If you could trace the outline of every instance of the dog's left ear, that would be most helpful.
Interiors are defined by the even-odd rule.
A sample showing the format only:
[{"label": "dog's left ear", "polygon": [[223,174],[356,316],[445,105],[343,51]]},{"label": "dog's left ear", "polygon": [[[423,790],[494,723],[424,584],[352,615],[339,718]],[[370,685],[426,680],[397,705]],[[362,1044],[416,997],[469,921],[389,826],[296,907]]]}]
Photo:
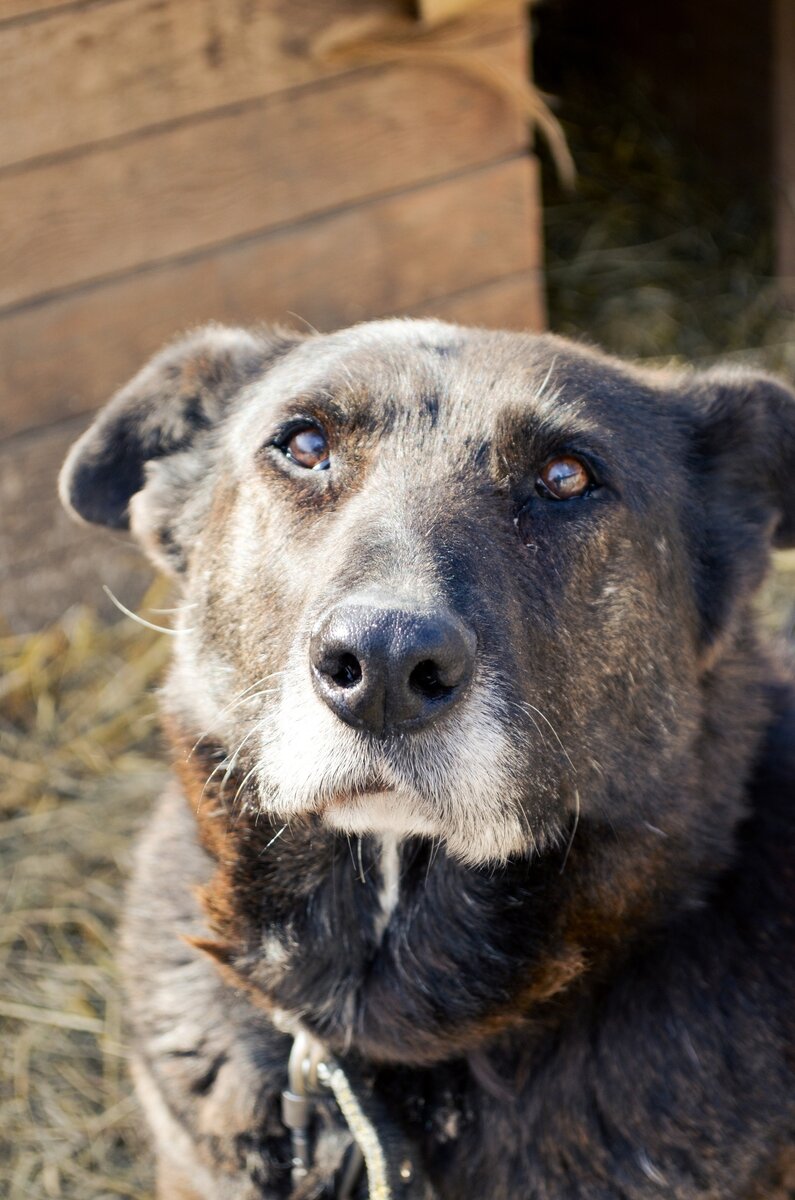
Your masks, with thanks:
[{"label": "dog's left ear", "polygon": [[706,643],[716,639],[738,599],[753,592],[764,576],[771,544],[779,549],[795,546],[795,392],[774,377],[750,371],[718,368],[687,380],[683,385],[693,437],[693,521],[697,558],[697,579]]},{"label": "dog's left ear", "polygon": [[70,514],[90,523],[131,530],[157,565],[172,573],[185,569],[185,549],[191,529],[190,509],[197,507],[208,473],[218,428],[243,389],[302,338],[274,328],[254,332],[212,324],[179,339],[151,359],[133,379],[114,396],[72,448],[61,471],[59,486],[61,499]]}]

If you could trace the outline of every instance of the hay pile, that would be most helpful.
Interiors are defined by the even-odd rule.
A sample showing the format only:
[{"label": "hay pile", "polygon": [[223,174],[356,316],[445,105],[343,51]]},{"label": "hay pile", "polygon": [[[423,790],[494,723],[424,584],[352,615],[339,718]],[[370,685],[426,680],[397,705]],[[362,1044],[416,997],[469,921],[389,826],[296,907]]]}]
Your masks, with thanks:
[{"label": "hay pile", "polygon": [[149,1155],[139,1153],[138,1121],[126,1072],[120,1003],[113,962],[117,911],[133,835],[164,774],[157,760],[155,704],[151,689],[165,662],[168,638],[141,629],[128,620],[104,628],[86,611],[72,611],[53,627],[35,636],[0,638],[0,950],[0,1193],[14,1200],[60,1197],[149,1197]]}]

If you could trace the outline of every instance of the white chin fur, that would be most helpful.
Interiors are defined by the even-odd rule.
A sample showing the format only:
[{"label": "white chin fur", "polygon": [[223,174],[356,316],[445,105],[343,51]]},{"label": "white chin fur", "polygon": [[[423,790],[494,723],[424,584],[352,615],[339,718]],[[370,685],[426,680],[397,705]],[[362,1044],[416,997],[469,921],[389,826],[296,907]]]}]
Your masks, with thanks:
[{"label": "white chin fur", "polygon": [[339,832],[347,834],[394,834],[400,839],[413,836],[439,837],[441,831],[412,805],[410,799],[393,792],[368,793],[328,805],[322,812],[322,820],[330,827]]},{"label": "white chin fur", "polygon": [[[455,857],[471,865],[504,861],[509,855],[525,852],[533,841],[522,812],[519,784],[523,774],[517,752],[508,738],[497,695],[481,680],[462,704],[428,728],[381,745],[342,723],[315,695],[310,682],[298,672],[289,672],[281,681],[280,695],[260,725],[259,746],[251,745],[260,762],[257,777],[261,807],[280,817],[317,812],[330,827],[345,833],[428,837],[440,840]],[[384,789],[371,790],[375,778]]]},{"label": "white chin fur", "polygon": [[439,822],[434,822],[421,813],[418,802],[394,792],[369,793],[327,806],[322,813],[322,819],[329,827],[344,834],[394,836],[401,840],[413,836],[424,836],[441,841],[452,855],[468,865],[475,866],[502,862],[512,854],[519,854],[527,850],[527,839],[518,821],[505,820],[496,828],[481,827],[475,837],[468,836],[466,830],[444,829]]}]

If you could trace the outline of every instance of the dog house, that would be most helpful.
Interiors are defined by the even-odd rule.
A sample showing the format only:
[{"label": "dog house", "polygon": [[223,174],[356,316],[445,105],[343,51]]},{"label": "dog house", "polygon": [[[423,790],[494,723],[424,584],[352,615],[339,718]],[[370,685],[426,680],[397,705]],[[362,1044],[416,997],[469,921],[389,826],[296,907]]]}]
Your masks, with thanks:
[{"label": "dog house", "polygon": [[[598,95],[611,96],[616,75],[631,72],[668,126],[699,155],[707,169],[730,184],[737,199],[760,192],[769,204],[776,248],[775,261],[777,277],[789,294],[795,294],[795,4],[790,0],[760,0],[751,10],[743,0],[721,0],[720,4],[696,4],[689,0],[668,0],[664,5],[643,5],[624,0],[541,0],[537,8],[539,84],[566,98],[567,59],[588,59],[595,100],[592,120],[599,122]],[[543,50],[545,27],[552,30],[551,49]]]},{"label": "dog house", "polygon": [[528,145],[526,13],[516,0],[476,6],[456,0],[430,0],[420,9],[397,0],[246,0],[204,4],[189,0],[113,0],[87,5],[39,0],[6,0],[0,18],[0,209],[4,233],[0,250],[0,612],[15,626],[34,626],[56,615],[72,600],[102,603],[101,581],[132,602],[140,592],[140,560],[123,539],[80,530],[59,512],[54,488],[60,460],[91,414],[169,336],[208,319],[247,324],[268,319],[327,328],[385,314],[413,313],[517,328],[542,326],[538,181]]}]

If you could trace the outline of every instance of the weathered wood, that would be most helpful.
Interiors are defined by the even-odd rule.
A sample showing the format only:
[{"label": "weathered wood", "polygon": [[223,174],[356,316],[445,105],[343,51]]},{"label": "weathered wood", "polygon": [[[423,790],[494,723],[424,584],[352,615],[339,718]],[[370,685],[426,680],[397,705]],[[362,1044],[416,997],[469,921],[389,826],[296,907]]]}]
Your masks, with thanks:
[{"label": "weathered wood", "polygon": [[75,4],[76,0],[0,0],[0,24],[5,22],[33,16],[43,16],[49,11]]},{"label": "weathered wood", "polygon": [[443,297],[415,307],[414,314],[433,316],[453,322],[479,327],[525,331],[542,331],[546,325],[542,271],[528,271],[463,291],[455,296]]},{"label": "weathered wood", "polygon": [[[340,59],[312,52],[332,26],[355,33],[363,18],[387,20],[406,14],[401,0],[335,0],[333,7],[324,0],[304,0],[298,5],[285,0],[250,0],[246,3],[201,4],[193,0],[117,0],[107,3],[57,11],[34,21],[13,21],[0,26],[0,166],[48,155],[277,92],[341,72]],[[483,38],[490,30],[520,26],[522,5],[509,1],[484,8],[473,22],[454,22],[446,33],[449,45]]]},{"label": "weathered wood", "polygon": [[[0,573],[0,628],[20,632],[36,631],[57,619],[73,604],[83,604],[95,611],[104,619],[119,620],[121,615],[103,590],[103,583],[130,609],[139,612],[139,603],[155,574],[131,542],[125,545],[122,535],[114,535],[103,529],[69,530],[60,548],[43,556],[34,563],[24,563],[17,570]],[[157,623],[162,617],[149,613],[149,619]]]},{"label": "weathered wood", "polygon": [[448,20],[460,16],[468,11],[480,7],[485,0],[416,0],[419,14],[423,21],[434,23]]},{"label": "weathered wood", "polygon": [[111,609],[101,587],[104,582],[129,605],[137,601],[151,575],[129,538],[101,530],[81,527],[70,520],[61,508],[56,495],[57,475],[66,452],[85,424],[84,418],[35,434],[20,437],[0,448],[0,620],[15,629],[34,629],[56,618],[70,603],[83,602],[110,615]]},{"label": "weathered wood", "polygon": [[[382,314],[404,311],[519,272],[532,270],[540,264],[535,162],[524,156],[272,233],[12,313],[0,319],[0,431],[3,435],[80,413],[97,406],[168,337],[193,324],[211,319],[245,323],[263,319],[286,320],[291,312],[323,329]],[[520,323],[536,321],[538,308],[528,289],[525,314],[516,314]]]},{"label": "weathered wood", "polygon": [[[0,249],[0,307],[12,304],[243,236],[508,156],[527,145],[526,123],[503,95],[467,73],[421,64],[369,71],[259,103],[243,112],[229,112],[45,166],[0,177],[0,212],[8,216]],[[512,34],[492,47],[492,59],[512,69],[517,37]]]},{"label": "weathered wood", "polygon": [[795,303],[795,4],[790,0],[774,0],[774,130],[776,193],[776,253],[777,273],[785,293]]}]

